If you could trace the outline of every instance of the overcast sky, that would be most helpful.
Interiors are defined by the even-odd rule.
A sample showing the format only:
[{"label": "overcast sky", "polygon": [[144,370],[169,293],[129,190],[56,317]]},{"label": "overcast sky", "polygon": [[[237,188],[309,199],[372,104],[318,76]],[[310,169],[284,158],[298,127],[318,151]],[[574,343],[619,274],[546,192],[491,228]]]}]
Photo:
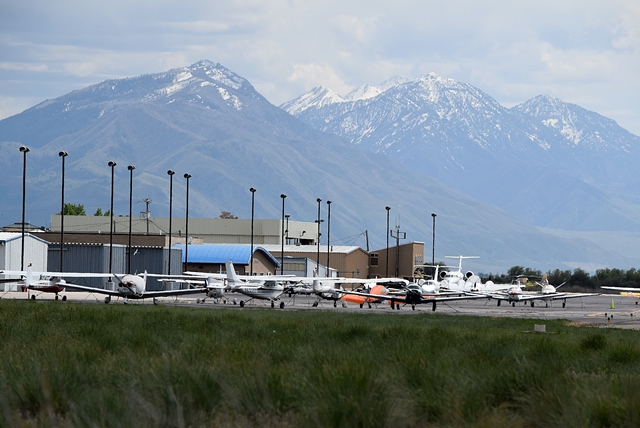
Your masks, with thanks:
[{"label": "overcast sky", "polygon": [[630,131],[640,136],[640,0],[437,0],[396,0],[392,1],[312,0],[114,0],[99,2],[80,0],[0,0],[0,119],[14,115],[42,101],[109,79],[159,72],[207,59],[220,63],[249,80],[271,102],[278,105],[318,85],[324,85],[343,95],[362,83],[377,84],[396,74],[416,78],[432,72],[477,86],[508,108],[540,94],[552,95],[614,119]]}]

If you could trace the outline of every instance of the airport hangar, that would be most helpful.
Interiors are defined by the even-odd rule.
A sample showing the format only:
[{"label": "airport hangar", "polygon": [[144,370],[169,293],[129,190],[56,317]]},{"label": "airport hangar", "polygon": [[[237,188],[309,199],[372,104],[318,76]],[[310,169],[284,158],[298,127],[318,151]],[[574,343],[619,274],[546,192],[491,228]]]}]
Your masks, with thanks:
[{"label": "airport hangar", "polygon": [[[390,276],[413,278],[416,266],[424,265],[424,242],[411,242],[388,248],[383,248],[369,252],[358,246],[332,246],[328,249],[326,244],[317,245],[317,223],[292,221],[287,219],[284,224],[279,220],[254,220],[253,243],[254,247],[253,274],[258,276],[280,273],[279,261],[284,254],[283,272],[300,276],[310,276],[315,269],[319,258],[321,275],[354,278],[370,278]],[[250,250],[251,238],[251,219],[189,218],[188,226],[189,238],[188,264],[183,265],[185,270],[208,272],[224,272],[224,260],[221,264],[219,257],[206,260],[201,257],[212,249],[195,250],[199,245],[224,244],[245,244]],[[169,218],[131,218],[131,240],[132,252],[138,257],[132,257],[132,271],[146,270],[151,273],[168,274]],[[64,217],[65,271],[87,271],[70,269],[66,264],[69,257],[67,247],[71,244],[87,244],[104,246],[109,253],[110,232],[108,216],[68,216]],[[186,252],[184,251],[186,226],[185,218],[174,218],[171,227],[171,274],[179,273]],[[118,260],[125,261],[129,238],[129,217],[114,217],[113,254],[119,246],[124,253],[118,256]],[[50,232],[34,227],[27,229],[30,233],[50,243],[59,244],[61,235],[61,215],[53,215]],[[238,262],[235,269],[242,274],[249,274],[251,257],[244,263]],[[48,265],[50,271],[59,271],[59,256],[53,255]],[[59,253],[60,245],[51,245],[49,254]],[[259,247],[265,249],[274,259],[275,263],[260,250],[254,251]],[[143,253],[158,253],[153,256],[154,262],[148,257],[140,257]],[[281,239],[283,227],[285,231],[284,245]],[[124,272],[123,265],[113,272]],[[200,257],[196,263],[196,253]],[[326,268],[328,260],[330,268]],[[179,257],[176,252],[182,253]]]}]

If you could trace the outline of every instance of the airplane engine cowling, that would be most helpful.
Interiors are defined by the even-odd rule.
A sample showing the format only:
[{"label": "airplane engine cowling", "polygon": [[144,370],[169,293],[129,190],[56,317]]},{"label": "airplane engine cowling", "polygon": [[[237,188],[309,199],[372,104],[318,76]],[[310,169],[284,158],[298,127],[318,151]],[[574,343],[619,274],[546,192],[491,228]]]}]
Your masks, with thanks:
[{"label": "airplane engine cowling", "polygon": [[465,273],[465,277],[468,279],[473,276],[474,276],[474,273],[472,271],[468,271]]},{"label": "airplane engine cowling", "polygon": [[439,276],[441,280],[444,279],[447,273],[446,271],[440,271],[439,274]]}]

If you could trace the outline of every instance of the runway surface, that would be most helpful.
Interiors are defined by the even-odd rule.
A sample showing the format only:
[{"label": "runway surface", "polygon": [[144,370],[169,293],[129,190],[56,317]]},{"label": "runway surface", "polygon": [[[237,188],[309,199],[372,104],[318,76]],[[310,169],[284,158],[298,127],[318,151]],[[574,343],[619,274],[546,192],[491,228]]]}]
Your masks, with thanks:
[{"label": "runway surface", "polygon": [[[578,325],[635,329],[640,329],[640,305],[635,304],[638,299],[612,294],[566,300],[566,307],[562,309],[562,300],[557,300],[546,307],[544,302],[536,301],[535,308],[521,303],[514,307],[504,301],[499,307],[496,300],[467,300],[437,303],[436,313],[442,314],[499,317],[526,318],[540,320],[567,319]],[[373,304],[370,309],[366,303],[362,309],[357,304],[347,303],[345,309],[339,300],[335,308],[333,301],[321,300],[317,308],[312,305],[318,299],[314,296],[301,295],[290,297],[284,294],[280,300],[285,303],[285,309],[279,309],[277,301],[274,310],[346,311],[365,314],[372,313],[393,313],[399,316],[408,316],[415,314],[433,313],[431,304],[419,305],[413,311],[410,306],[405,306],[398,310],[392,310],[388,303]],[[229,293],[226,303],[209,298],[198,304],[198,295],[158,298],[158,304],[169,306],[182,306],[214,310],[218,308],[235,308],[239,310],[250,310],[254,308],[271,308],[270,302],[255,300],[248,302],[249,298],[238,293]],[[59,304],[76,303],[104,304],[104,295],[84,292],[65,292],[60,295],[67,295],[67,301],[58,300]],[[0,299],[26,299],[35,295],[35,301],[52,301],[56,298],[52,293],[0,292]],[[129,305],[153,305],[153,299],[129,300]],[[110,304],[123,304],[123,299],[114,297]],[[247,302],[244,308],[239,307],[240,300]]]}]

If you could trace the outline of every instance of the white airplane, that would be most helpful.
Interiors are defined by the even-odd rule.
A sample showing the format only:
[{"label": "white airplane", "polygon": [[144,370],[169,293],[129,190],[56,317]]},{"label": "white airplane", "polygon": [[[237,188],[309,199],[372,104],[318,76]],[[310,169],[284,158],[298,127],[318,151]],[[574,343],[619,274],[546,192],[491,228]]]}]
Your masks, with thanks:
[{"label": "white airplane", "polygon": [[[107,278],[112,276],[108,274],[92,273],[62,272],[34,272],[31,264],[29,264],[26,271],[0,271],[0,274],[4,274],[10,276],[19,276],[19,279],[14,279],[6,278],[1,281],[6,283],[15,282],[26,289],[38,293],[29,295],[31,299],[35,300],[37,295],[44,293],[55,293],[55,300],[59,299],[59,293],[65,292],[65,288],[74,285],[66,282],[65,278]],[[68,296],[62,295],[62,301],[66,301]]]},{"label": "white airplane", "polygon": [[537,284],[541,286],[541,290],[536,292],[524,292],[521,287],[522,283],[519,279],[512,287],[508,289],[506,293],[498,293],[488,294],[486,295],[498,301],[498,307],[502,301],[506,301],[515,307],[517,302],[530,302],[531,307],[535,306],[535,300],[541,300],[545,302],[545,306],[549,308],[549,302],[556,300],[563,300],[562,307],[565,308],[567,299],[595,296],[599,293],[560,293],[556,290],[564,284],[564,282],[558,286],[550,285],[548,279],[547,274],[544,274],[541,283]]},{"label": "white airplane", "polygon": [[202,288],[205,294],[205,297],[196,299],[196,303],[204,303],[208,297],[209,298],[213,299],[214,303],[218,303],[221,299],[225,304],[227,301],[227,297],[226,293],[229,289],[224,280],[212,275],[202,274],[190,273],[187,275],[170,275],[172,276],[152,275],[162,277],[158,280],[164,283],[177,283],[189,285],[189,288]]},{"label": "white airplane", "polygon": [[[227,260],[226,264],[228,286],[231,291],[240,293],[250,297],[249,301],[253,299],[270,300],[272,309],[275,305],[275,301],[279,300],[284,291],[284,286],[274,279],[256,280],[254,276],[252,281],[243,281],[236,273],[232,262]],[[246,302],[242,299],[239,306],[244,307]],[[281,309],[285,307],[285,303],[281,301],[279,305]]]},{"label": "white airplane", "polygon": [[115,290],[100,289],[92,287],[74,284],[67,284],[66,288],[107,295],[104,300],[105,304],[109,304],[113,296],[122,297],[125,304],[127,304],[129,299],[139,299],[152,298],[155,305],[158,297],[164,297],[181,295],[200,294],[206,292],[206,288],[195,288],[174,290],[146,291],[147,279],[146,270],[142,276],[129,274],[124,275],[112,274],[101,274],[113,277],[117,282],[117,286]]}]

